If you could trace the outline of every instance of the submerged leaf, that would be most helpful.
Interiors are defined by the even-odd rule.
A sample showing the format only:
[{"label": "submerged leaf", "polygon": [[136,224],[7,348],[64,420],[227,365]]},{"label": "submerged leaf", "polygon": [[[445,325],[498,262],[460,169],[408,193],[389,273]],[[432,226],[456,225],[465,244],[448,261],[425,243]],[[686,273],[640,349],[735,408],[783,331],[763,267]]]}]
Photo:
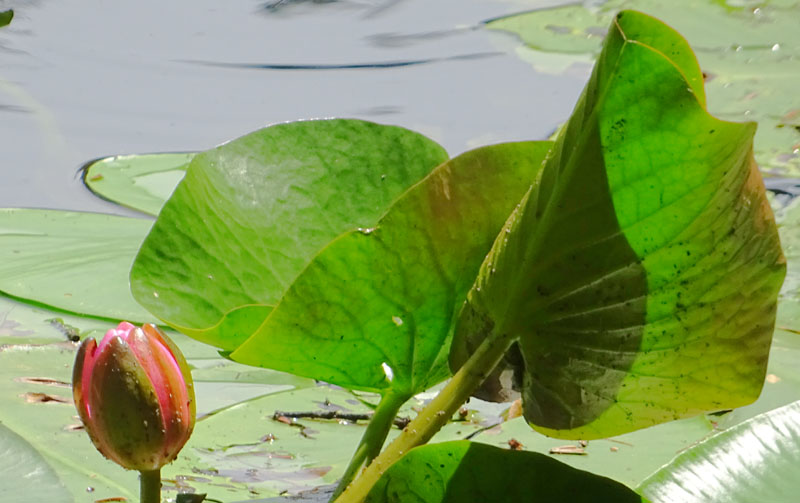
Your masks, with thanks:
[{"label": "submerged leaf", "polygon": [[616,17],[591,79],[539,179],[494,245],[462,312],[450,361],[456,369],[490,332],[511,334],[518,338],[525,418],[546,434],[568,438],[604,437],[711,410],[741,406],[754,400],[762,387],[775,316],[776,297],[786,271],[774,221],[752,153],[753,124],[728,123],[711,117],[704,108],[701,73],[680,36],[655,19],[627,10]]},{"label": "submerged leaf", "polygon": [[327,246],[300,275],[267,320],[251,338],[230,355],[235,361],[286,371],[351,388],[376,391],[390,388],[399,394],[414,394],[446,378],[449,338],[456,315],[496,234],[540,168],[551,142],[519,142],[485,147],[468,152],[439,166],[434,172],[399,198],[374,228],[349,232]]},{"label": "submerged leaf", "polygon": [[474,501],[502,503],[569,501],[573,503],[610,502],[641,502],[646,500],[622,484],[609,479],[573,468],[543,454],[524,451],[514,451],[466,441],[453,441],[415,448],[390,467],[369,493],[365,503],[461,503]]}]

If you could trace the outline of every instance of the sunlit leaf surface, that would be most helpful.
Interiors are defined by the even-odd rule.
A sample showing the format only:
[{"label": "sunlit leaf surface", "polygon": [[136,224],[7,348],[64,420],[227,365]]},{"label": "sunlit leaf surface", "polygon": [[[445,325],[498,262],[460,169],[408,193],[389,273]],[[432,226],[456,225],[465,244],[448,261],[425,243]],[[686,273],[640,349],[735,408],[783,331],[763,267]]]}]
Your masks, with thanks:
[{"label": "sunlit leaf surface", "polygon": [[789,503],[795,501],[800,490],[800,481],[796,475],[800,457],[800,401],[785,406],[755,417],[707,440],[682,453],[644,482],[639,489],[654,502],[663,503],[681,502],[686,503],[742,503],[759,501],[779,503]]},{"label": "sunlit leaf surface", "polygon": [[447,349],[453,320],[489,247],[504,221],[535,176],[551,144],[547,142],[524,142],[497,145],[474,150],[448,161],[399,199],[374,228],[346,233],[323,250],[293,284],[269,318],[256,334],[230,356],[237,361],[292,372],[348,387],[373,391],[388,389],[410,397],[447,377]]},{"label": "sunlit leaf surface", "polygon": [[457,368],[490,330],[518,335],[524,375],[525,417],[536,427],[554,436],[577,438],[604,437],[711,410],[741,406],[756,400],[764,380],[778,294],[785,270],[775,225],[752,154],[753,125],[719,121],[705,112],[701,74],[684,39],[661,23],[637,12],[625,11],[616,18],[594,73],[567,127],[562,131],[538,185],[534,187],[487,258],[464,311],[451,358]]},{"label": "sunlit leaf surface", "polygon": [[138,256],[131,274],[133,295],[155,315],[200,340],[228,350],[233,349],[250,336],[317,252],[345,231],[373,227],[392,201],[446,158],[446,153],[431,140],[405,129],[353,120],[320,120],[275,125],[250,134],[194,157],[186,176],[161,213]]}]

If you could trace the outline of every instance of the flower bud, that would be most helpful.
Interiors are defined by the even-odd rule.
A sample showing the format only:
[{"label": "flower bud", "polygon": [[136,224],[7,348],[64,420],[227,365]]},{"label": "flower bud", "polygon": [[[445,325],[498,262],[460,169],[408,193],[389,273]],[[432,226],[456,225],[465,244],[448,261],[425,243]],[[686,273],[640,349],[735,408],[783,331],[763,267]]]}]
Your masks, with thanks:
[{"label": "flower bud", "polygon": [[98,346],[94,339],[88,337],[80,346],[73,371],[73,395],[80,417],[95,447],[106,457],[128,469],[143,471],[156,470],[175,459],[178,453],[190,436],[195,420],[195,401],[192,380],[186,361],[175,344],[156,326],[147,324],[140,328],[123,321],[116,329],[109,330]]}]

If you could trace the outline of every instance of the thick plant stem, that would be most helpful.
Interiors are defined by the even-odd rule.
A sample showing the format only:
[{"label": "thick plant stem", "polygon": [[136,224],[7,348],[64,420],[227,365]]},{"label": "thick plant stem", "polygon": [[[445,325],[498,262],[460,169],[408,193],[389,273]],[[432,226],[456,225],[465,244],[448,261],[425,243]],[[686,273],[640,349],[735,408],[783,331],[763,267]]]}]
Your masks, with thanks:
[{"label": "thick plant stem", "polygon": [[371,489],[385,471],[405,453],[415,447],[426,443],[449,421],[452,416],[467,399],[475,388],[482,383],[502,358],[514,339],[508,335],[491,333],[482,343],[442,390],[418,415],[403,431],[364,471],[335,501],[335,503],[362,503]]},{"label": "thick plant stem", "polygon": [[140,503],[161,503],[161,484],[160,469],[149,471],[140,471]]},{"label": "thick plant stem", "polygon": [[362,467],[371,463],[374,458],[378,456],[400,407],[408,400],[409,396],[405,394],[400,395],[390,391],[383,395],[371,418],[364,434],[350,462],[331,499],[336,499],[352,481]]}]

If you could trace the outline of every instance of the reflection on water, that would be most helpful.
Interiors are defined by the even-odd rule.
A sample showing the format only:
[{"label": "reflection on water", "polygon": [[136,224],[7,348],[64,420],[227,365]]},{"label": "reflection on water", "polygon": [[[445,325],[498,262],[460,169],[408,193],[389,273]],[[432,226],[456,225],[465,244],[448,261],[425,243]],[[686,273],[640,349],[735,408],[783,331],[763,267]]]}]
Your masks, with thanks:
[{"label": "reflection on water", "polygon": [[[381,15],[392,7],[405,0],[292,0],[271,0],[262,3],[261,7],[265,13],[272,15],[279,14],[279,15],[305,13],[309,7],[330,4],[337,4],[336,8],[346,8],[360,11],[361,18],[367,18]],[[306,7],[306,10],[302,10],[297,7]]]},{"label": "reflection on water", "polygon": [[287,64],[265,63],[234,63],[203,61],[186,61],[192,63],[213,66],[246,69],[287,70],[336,70],[359,69],[378,69],[411,66],[448,61],[477,59],[504,54],[500,52],[488,52],[450,56],[446,57],[411,60],[381,61],[375,62],[329,64]]},{"label": "reflection on water", "polygon": [[45,207],[126,213],[88,194],[75,172],[88,159],[123,153],[202,150],[274,122],[321,117],[350,117],[376,120],[415,129],[437,140],[453,155],[470,148],[492,142],[545,138],[561,120],[567,117],[584,83],[585,75],[539,75],[513,53],[519,45],[513,37],[477,28],[483,20],[555,2],[539,0],[343,0],[332,2],[308,0],[221,2],[217,0],[113,2],[99,0],[29,1],[0,1],[0,9],[15,8],[14,22],[0,31],[0,131],[3,155],[0,207]]}]

